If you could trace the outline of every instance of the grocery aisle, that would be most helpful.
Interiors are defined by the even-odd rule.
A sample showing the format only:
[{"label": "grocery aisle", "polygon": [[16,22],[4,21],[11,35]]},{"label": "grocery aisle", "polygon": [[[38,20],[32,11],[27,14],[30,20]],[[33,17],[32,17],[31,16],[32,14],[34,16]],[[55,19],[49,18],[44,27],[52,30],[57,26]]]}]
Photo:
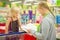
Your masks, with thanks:
[{"label": "grocery aisle", "polygon": [[[36,30],[36,32],[40,32],[40,24],[42,20],[42,17],[41,14],[39,14],[39,12],[37,11],[37,6],[39,2],[39,0],[34,0],[33,1],[31,0],[31,1],[27,1],[27,0],[23,1],[23,0],[18,0],[18,1],[8,1],[8,2],[7,1],[2,1],[0,2],[0,34],[4,34],[0,36],[0,39],[3,40],[7,38],[5,36],[9,37],[9,36],[7,36],[7,35],[10,35],[10,37],[13,37],[12,39],[9,40],[13,40],[14,38],[13,35],[10,34],[7,34],[7,35],[3,36],[5,34],[5,31],[6,29],[5,28],[6,28],[6,22],[7,22],[7,20],[9,18],[9,16],[11,16],[11,12],[9,12],[12,7],[16,7],[20,9],[19,11],[21,12],[19,13],[18,17],[19,17],[21,24],[21,27],[22,25],[27,25],[27,23],[32,23],[34,26],[36,26],[36,27],[34,27],[34,28],[36,28],[35,30]],[[59,6],[60,6],[60,1],[58,0],[55,1],[55,0],[47,0],[47,3],[49,6],[50,8],[54,13],[57,13],[55,14],[56,15],[56,24],[55,23],[56,31],[58,32],[56,33],[56,38],[57,40],[60,40],[60,11],[59,10],[60,10]],[[34,37],[35,37],[26,33],[26,34],[25,34],[23,36],[21,35],[19,37],[17,37],[19,39],[19,37],[22,38],[22,39],[19,40],[37,40],[37,38]],[[20,33],[17,33],[17,34],[15,33],[16,35]],[[3,39],[2,37],[4,37]],[[26,27],[29,28],[29,27]],[[14,36],[16,36],[14,35]],[[9,13],[8,12],[9,12]],[[40,18],[41,17],[41,18]],[[30,25],[29,25],[30,26]],[[32,27],[33,28],[33,27]],[[20,32],[20,31],[19,32]],[[13,33],[14,34],[14,33]]]}]

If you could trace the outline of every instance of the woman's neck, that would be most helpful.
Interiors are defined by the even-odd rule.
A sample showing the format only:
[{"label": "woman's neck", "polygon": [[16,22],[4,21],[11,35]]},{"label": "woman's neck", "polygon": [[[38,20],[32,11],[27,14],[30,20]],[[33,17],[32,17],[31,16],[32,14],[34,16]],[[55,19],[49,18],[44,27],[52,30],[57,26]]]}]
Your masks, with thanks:
[{"label": "woman's neck", "polygon": [[46,17],[47,13],[46,13],[42,15],[43,18]]}]

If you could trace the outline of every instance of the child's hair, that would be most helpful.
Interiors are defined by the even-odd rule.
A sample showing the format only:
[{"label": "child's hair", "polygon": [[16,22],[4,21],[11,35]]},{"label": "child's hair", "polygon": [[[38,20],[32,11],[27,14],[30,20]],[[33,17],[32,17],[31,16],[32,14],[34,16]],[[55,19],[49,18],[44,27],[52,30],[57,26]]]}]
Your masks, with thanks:
[{"label": "child's hair", "polygon": [[11,10],[11,15],[12,17],[15,13],[16,14],[20,13],[20,9],[16,7],[12,7]]},{"label": "child's hair", "polygon": [[49,10],[53,16],[54,16],[53,12],[52,12],[47,4],[47,2],[40,2],[38,6],[38,8],[45,8]]},{"label": "child's hair", "polygon": [[20,9],[16,7],[12,7],[11,9],[11,13],[15,12],[13,13],[19,13],[20,11]]}]

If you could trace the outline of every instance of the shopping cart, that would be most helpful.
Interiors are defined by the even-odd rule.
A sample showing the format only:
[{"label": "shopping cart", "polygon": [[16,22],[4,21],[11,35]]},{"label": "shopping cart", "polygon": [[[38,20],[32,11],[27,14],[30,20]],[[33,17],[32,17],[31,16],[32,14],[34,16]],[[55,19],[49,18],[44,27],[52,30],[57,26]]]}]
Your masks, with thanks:
[{"label": "shopping cart", "polygon": [[0,34],[0,40],[24,40],[24,38],[23,37],[26,32],[12,32],[14,33],[4,34]]}]

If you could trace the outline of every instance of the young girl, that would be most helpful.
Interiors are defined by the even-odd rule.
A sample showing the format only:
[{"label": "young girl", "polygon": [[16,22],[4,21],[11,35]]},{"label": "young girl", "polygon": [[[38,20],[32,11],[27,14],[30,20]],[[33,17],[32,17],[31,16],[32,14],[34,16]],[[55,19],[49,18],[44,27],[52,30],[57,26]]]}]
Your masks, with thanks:
[{"label": "young girl", "polygon": [[11,17],[8,17],[8,19],[6,25],[6,33],[13,32],[19,32],[19,26],[22,31],[21,27],[21,24],[19,18],[18,19],[18,15],[20,12],[19,13],[20,10],[16,7],[12,8],[11,9]]},{"label": "young girl", "polygon": [[55,17],[51,10],[49,8],[47,4],[48,3],[43,2],[39,3],[38,8],[39,13],[40,12],[43,17],[43,19],[41,23],[40,32],[39,33],[34,31],[35,30],[27,29],[28,31],[28,33],[30,33],[40,40],[56,40],[56,35],[55,31],[56,31],[54,26],[55,22]]}]

